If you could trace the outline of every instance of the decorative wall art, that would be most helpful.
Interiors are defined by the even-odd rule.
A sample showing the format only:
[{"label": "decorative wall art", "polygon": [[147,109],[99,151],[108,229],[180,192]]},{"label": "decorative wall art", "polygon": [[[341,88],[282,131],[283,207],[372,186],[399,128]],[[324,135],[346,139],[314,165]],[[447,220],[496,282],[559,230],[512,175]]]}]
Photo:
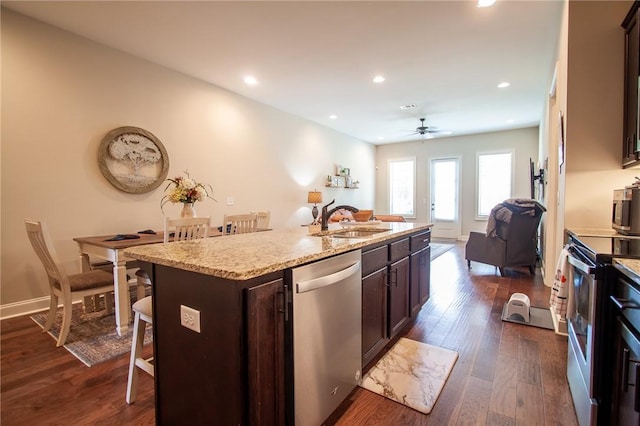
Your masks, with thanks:
[{"label": "decorative wall art", "polygon": [[169,160],[167,152],[162,143],[152,133],[141,128],[127,126],[113,129],[103,138],[98,151],[98,159],[100,170],[107,180],[116,188],[128,193],[144,193],[149,192],[156,188],[166,179],[169,168]]}]

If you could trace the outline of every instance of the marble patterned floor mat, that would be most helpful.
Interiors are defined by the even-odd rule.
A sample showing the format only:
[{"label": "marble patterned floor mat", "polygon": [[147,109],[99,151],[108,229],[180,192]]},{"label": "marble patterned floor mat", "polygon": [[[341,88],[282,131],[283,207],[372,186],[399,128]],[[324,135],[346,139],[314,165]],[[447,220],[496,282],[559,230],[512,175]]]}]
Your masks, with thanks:
[{"label": "marble patterned floor mat", "polygon": [[400,338],[398,342],[388,351],[364,377],[360,386],[368,390],[400,403],[425,414],[430,413],[458,357],[457,352],[404,338]]}]

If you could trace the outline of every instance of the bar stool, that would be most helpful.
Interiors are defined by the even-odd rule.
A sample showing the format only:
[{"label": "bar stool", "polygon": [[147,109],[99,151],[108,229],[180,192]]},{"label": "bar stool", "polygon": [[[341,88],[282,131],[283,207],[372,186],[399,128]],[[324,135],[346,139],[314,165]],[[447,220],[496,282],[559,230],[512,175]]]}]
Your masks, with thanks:
[{"label": "bar stool", "polygon": [[153,357],[144,359],[141,354],[143,346],[146,327],[147,324],[152,324],[152,296],[147,296],[135,302],[132,307],[134,314],[134,322],[129,370],[126,397],[126,401],[129,405],[134,402],[137,393],[138,367],[153,377],[154,373]]}]

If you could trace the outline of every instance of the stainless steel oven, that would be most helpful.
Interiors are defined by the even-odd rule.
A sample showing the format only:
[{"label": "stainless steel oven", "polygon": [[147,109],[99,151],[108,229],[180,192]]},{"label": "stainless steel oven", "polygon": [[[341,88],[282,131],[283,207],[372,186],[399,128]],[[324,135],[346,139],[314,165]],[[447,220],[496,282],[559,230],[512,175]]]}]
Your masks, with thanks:
[{"label": "stainless steel oven", "polygon": [[598,266],[576,245],[570,245],[568,260],[570,266],[569,281],[571,285],[570,306],[571,312],[568,312],[568,333],[569,337],[567,367],[567,376],[577,415],[580,425],[593,425],[597,424],[598,408],[599,404],[596,379],[594,372],[596,349],[595,341],[597,337],[595,323],[597,312],[596,299],[600,284],[596,276]]},{"label": "stainless steel oven", "polygon": [[[612,288],[612,263],[614,258],[625,258],[640,259],[640,237],[617,234],[613,231],[599,230],[581,230],[577,232],[567,230],[566,240],[569,252],[568,261],[570,292],[567,314],[568,346],[567,377],[575,409],[580,425],[611,425],[612,394],[614,395],[612,369],[615,361],[612,351],[614,344],[611,322],[616,310],[611,302]],[[626,313],[636,312],[627,308]],[[628,298],[623,294],[619,300]]]}]

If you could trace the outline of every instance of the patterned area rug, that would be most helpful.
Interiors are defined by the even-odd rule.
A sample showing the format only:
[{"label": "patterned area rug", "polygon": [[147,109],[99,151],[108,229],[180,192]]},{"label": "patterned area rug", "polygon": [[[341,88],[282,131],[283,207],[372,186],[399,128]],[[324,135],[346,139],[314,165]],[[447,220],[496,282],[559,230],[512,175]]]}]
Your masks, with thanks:
[{"label": "patterned area rug", "polygon": [[431,260],[433,260],[447,251],[453,247],[453,244],[432,243],[430,244],[431,248]]},{"label": "patterned area rug", "polygon": [[[91,366],[130,352],[133,324],[131,324],[127,333],[122,336],[118,335],[115,328],[115,313],[107,315],[104,309],[100,311],[85,313],[81,303],[73,304],[73,312],[70,330],[64,346],[67,350],[86,365]],[[48,333],[56,342],[59,335],[59,331],[62,320],[62,308],[58,308],[54,323]],[[31,316],[32,320],[42,328],[46,321],[48,310]],[[147,326],[145,334],[145,344],[152,342],[152,328]]]},{"label": "patterned area rug", "polygon": [[457,352],[437,347],[401,337],[398,342],[390,349],[364,377],[360,386],[366,389],[426,414],[430,413],[458,357]]}]

